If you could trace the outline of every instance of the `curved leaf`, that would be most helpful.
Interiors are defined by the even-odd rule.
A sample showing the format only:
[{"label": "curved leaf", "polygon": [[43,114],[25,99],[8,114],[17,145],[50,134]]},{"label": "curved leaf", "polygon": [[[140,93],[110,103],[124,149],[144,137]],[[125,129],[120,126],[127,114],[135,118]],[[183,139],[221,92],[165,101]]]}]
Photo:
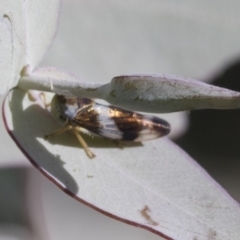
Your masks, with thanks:
[{"label": "curved leaf", "polygon": [[0,45],[1,59],[0,64],[1,80],[0,95],[2,95],[7,92],[8,88],[8,81],[10,77],[11,69],[12,53],[12,49],[11,34],[7,28],[7,26],[4,21],[1,21],[0,19],[0,34],[1,38]]},{"label": "curved leaf", "polygon": [[25,9],[25,14],[26,18],[25,21],[26,27],[27,33],[26,31],[27,45],[27,53],[28,61],[34,69],[40,62],[47,51],[56,33],[59,18],[60,4],[60,0],[44,0],[36,1],[28,0]]},{"label": "curved leaf", "polygon": [[113,78],[111,82],[106,84],[86,82],[79,79],[65,72],[51,68],[40,68],[30,75],[22,77],[19,83],[19,87],[25,89],[34,89],[44,91],[52,91],[56,93],[71,96],[78,96],[92,98],[101,98],[113,104],[133,110],[155,113],[163,113],[206,108],[225,109],[240,108],[240,93],[226,89],[214,86],[195,80],[167,75],[154,74],[150,75],[143,74],[120,76]]},{"label": "curved leaf", "polygon": [[[2,94],[4,94],[11,88],[16,86],[20,77],[20,73],[23,67],[27,64],[26,51],[26,27],[24,17],[25,17],[23,9],[23,1],[2,1],[1,3],[0,14],[3,18],[3,20],[7,27],[8,31],[10,35],[10,46],[6,46],[9,50],[8,55],[12,56],[10,62],[8,60],[8,70],[10,67],[10,72],[6,79],[2,80],[4,84],[0,86],[3,89]],[[5,47],[5,42],[4,45],[3,47]]]},{"label": "curved leaf", "polygon": [[211,85],[199,81],[168,75],[143,75],[136,75],[120,76],[113,78],[110,84],[104,86],[99,90],[103,92],[105,100],[111,103],[139,111],[158,112],[171,112],[188,110],[213,108],[218,109],[223,109],[240,108],[240,93]]},{"label": "curved leaf", "polygon": [[240,233],[240,213],[239,204],[233,201],[223,189],[213,180],[184,152],[166,138],[153,141],[145,142],[141,145],[130,144],[121,149],[108,140],[100,139],[93,139],[84,136],[97,157],[91,161],[79,146],[77,141],[68,133],[55,137],[49,142],[43,139],[43,135],[58,128],[58,125],[49,113],[38,104],[30,101],[25,93],[20,90],[13,90],[6,99],[3,108],[5,124],[10,134],[16,143],[32,163],[51,180],[62,189],[76,199],[107,215],[128,223],[145,228],[155,233],[169,238],[189,240],[196,239],[206,240],[211,239],[227,239],[238,240]]},{"label": "curved leaf", "polygon": [[227,1],[221,0],[204,1],[176,0],[165,1],[147,0],[136,0],[120,1],[102,0],[100,5],[97,1],[64,0],[62,6],[58,32],[54,43],[41,66],[53,66],[70,71],[92,82],[100,81],[108,81],[114,76],[132,73],[168,73],[202,80],[210,77],[218,71],[223,71],[228,63],[237,59],[240,52],[240,32],[236,30],[240,28],[240,18],[239,13],[240,1],[232,0]]},{"label": "curved leaf", "polygon": [[[21,72],[26,65],[30,65],[31,69],[35,68],[42,58],[50,44],[56,31],[59,8],[59,0],[47,1],[48,0],[40,1],[35,1],[28,0],[24,1],[1,1],[0,15],[4,17],[1,21],[1,31],[6,31],[0,35],[4,37],[1,40],[1,48],[4,48],[3,61],[7,68],[3,70],[7,72],[7,76],[1,81],[1,87],[0,94],[4,94],[9,89],[15,87],[18,83],[21,73]],[[8,31],[2,29],[3,21]]]}]

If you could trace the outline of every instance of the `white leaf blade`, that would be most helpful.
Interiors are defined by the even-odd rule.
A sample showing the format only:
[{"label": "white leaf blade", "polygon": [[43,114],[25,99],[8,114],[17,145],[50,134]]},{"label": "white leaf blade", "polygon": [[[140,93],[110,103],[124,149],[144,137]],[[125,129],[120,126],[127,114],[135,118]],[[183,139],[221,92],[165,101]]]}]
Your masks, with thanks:
[{"label": "white leaf blade", "polygon": [[107,95],[103,96],[105,100],[117,105],[121,104],[121,106],[139,111],[158,112],[170,112],[208,108],[223,109],[240,108],[240,93],[211,85],[191,79],[187,79],[179,77],[161,74],[146,75],[135,74],[137,75],[132,75],[120,76],[113,78],[110,84],[103,86],[103,91]]},{"label": "white leaf blade", "polygon": [[1,42],[1,48],[5,48],[5,53],[8,49],[8,56],[10,56],[10,62],[8,58],[3,60],[8,70],[10,67],[10,72],[7,77],[3,80],[0,94],[2,95],[7,92],[7,90],[12,88],[17,85],[23,69],[26,65],[30,65],[31,69],[35,68],[40,61],[47,50],[53,38],[57,28],[57,24],[59,8],[59,0],[50,1],[41,1],[1,1],[2,6],[0,9],[0,13],[3,17],[2,22],[6,25],[8,32],[4,35],[0,35],[6,38],[8,34],[11,38],[7,41]]},{"label": "white leaf blade", "polygon": [[31,103],[20,90],[14,90],[13,94],[8,96],[4,105],[4,112],[6,124],[12,136],[32,162],[51,179],[67,191],[74,195],[76,199],[94,207],[100,211],[129,223],[143,227],[160,235],[162,234],[175,239],[191,240],[195,238],[203,240],[215,237],[215,239],[228,239],[237,240],[240,233],[240,212],[239,205],[235,202],[188,156],[166,139],[144,142],[144,146],[138,146],[126,147],[122,150],[118,149],[115,145],[105,139],[96,140],[86,139],[97,156],[94,160],[89,160],[86,155],[71,135],[65,134],[56,138],[50,142],[45,141],[42,137],[47,132],[56,129],[56,124],[46,111]]},{"label": "white leaf blade", "polygon": [[[151,73],[158,72],[174,74],[209,81],[209,76],[225,69],[225,65],[237,59],[240,51],[240,32],[236,31],[240,27],[239,14],[240,2],[233,0],[227,2],[214,0],[210,3],[205,1],[156,1],[132,0],[125,2],[118,0],[112,1],[102,0],[100,6],[97,2],[72,0],[71,2],[63,0],[59,30],[53,45],[42,66],[49,65],[67,69],[91,81],[96,81],[110,79],[114,76],[121,74],[136,73]],[[58,53],[61,48],[61,57]],[[71,27],[77,23],[77,27]]]},{"label": "white leaf blade", "polygon": [[[11,58],[10,62],[8,62],[10,69],[10,73],[7,79],[7,83],[3,82],[3,89],[8,90],[17,85],[20,75],[20,73],[23,67],[27,63],[26,52],[26,29],[25,22],[24,18],[23,5],[22,1],[3,1],[1,6],[0,11],[1,16],[3,16],[3,20],[6,25],[10,35],[11,47],[9,50],[9,46],[6,45],[10,52]],[[1,93],[6,94],[6,91]]]},{"label": "white leaf blade", "polygon": [[0,63],[1,81],[0,79],[1,84],[0,91],[0,95],[2,95],[7,92],[8,88],[8,81],[10,77],[11,69],[12,53],[12,49],[11,34],[7,28],[5,22],[0,20],[0,34],[1,38],[0,45],[1,59]]},{"label": "white leaf blade", "polygon": [[[31,165],[26,160],[24,156],[21,151],[17,148],[16,147],[14,143],[7,133],[5,127],[4,128],[4,123],[2,117],[0,119],[0,133],[1,139],[3,139],[5,140],[1,142],[0,147],[1,156],[0,161],[0,168],[4,168],[21,167],[30,167]],[[4,105],[3,104],[3,97],[0,97],[0,106]]]},{"label": "white leaf blade", "polygon": [[167,75],[159,74],[152,75],[140,74],[114,77],[111,82],[106,84],[86,82],[63,71],[51,68],[40,68],[30,75],[22,77],[18,87],[25,89],[34,89],[44,91],[52,91],[56,93],[71,96],[78,96],[92,98],[99,98],[107,101],[112,104],[120,106],[131,110],[155,113],[164,113],[188,110],[208,108],[223,109],[231,109],[240,107],[240,93],[226,89],[207,84],[200,81]]},{"label": "white leaf blade", "polygon": [[60,0],[53,0],[49,1],[47,0],[35,1],[27,0],[26,3],[25,13],[26,15],[26,27],[27,33],[26,31],[27,45],[27,54],[30,61],[32,67],[35,68],[39,63],[42,59],[49,47],[56,33],[59,15],[60,7]]}]

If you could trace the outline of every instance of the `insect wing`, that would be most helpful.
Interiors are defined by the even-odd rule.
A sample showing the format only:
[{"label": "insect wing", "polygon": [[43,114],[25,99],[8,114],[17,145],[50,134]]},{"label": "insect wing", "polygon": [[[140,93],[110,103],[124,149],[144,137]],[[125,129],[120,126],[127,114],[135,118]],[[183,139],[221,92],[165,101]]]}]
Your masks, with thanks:
[{"label": "insect wing", "polygon": [[118,107],[112,106],[107,106],[93,102],[88,107],[80,109],[72,120],[73,123],[94,133],[104,137],[116,140],[129,141],[141,141],[153,139],[161,137],[167,135],[170,131],[170,127],[169,123],[162,119],[141,114],[123,109]]}]

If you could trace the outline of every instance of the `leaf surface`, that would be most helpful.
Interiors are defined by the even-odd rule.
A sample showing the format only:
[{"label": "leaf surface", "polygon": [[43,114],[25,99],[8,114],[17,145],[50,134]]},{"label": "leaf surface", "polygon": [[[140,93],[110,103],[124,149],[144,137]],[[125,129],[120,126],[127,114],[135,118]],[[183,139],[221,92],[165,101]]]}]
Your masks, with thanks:
[{"label": "leaf surface", "polygon": [[0,69],[2,73],[0,93],[2,95],[6,93],[10,89],[17,85],[22,71],[25,66],[30,65],[30,71],[35,68],[42,58],[51,43],[57,27],[59,8],[59,0],[46,1],[48,0],[40,1],[33,1],[29,0],[23,1],[3,1],[1,3],[0,14],[2,17],[0,21],[1,40],[0,45],[2,55],[1,58]]},{"label": "leaf surface", "polygon": [[112,104],[127,108],[131,110],[155,113],[164,113],[197,109],[231,109],[240,107],[240,93],[238,92],[218,87],[196,80],[161,74],[153,74],[149,75],[143,74],[120,76],[113,78],[110,83],[93,83],[84,81],[64,71],[53,68],[39,68],[30,75],[21,78],[19,86],[24,89],[34,89],[44,91],[52,91],[58,94],[62,94],[68,96],[78,96],[92,98],[99,98],[107,101]]},{"label": "leaf surface", "polygon": [[78,200],[110,216],[133,225],[142,227],[162,236],[174,239],[192,240],[227,239],[238,240],[240,233],[240,213],[239,204],[233,201],[227,193],[202,169],[185,153],[174,144],[166,138],[145,142],[141,145],[131,144],[120,149],[113,143],[107,139],[84,137],[91,149],[96,154],[96,158],[90,160],[86,155],[72,135],[68,133],[53,137],[49,142],[43,139],[43,135],[57,129],[58,125],[49,113],[38,104],[31,102],[22,90],[14,90],[7,96],[3,108],[5,123],[11,136],[31,162],[52,181],[65,191]]}]

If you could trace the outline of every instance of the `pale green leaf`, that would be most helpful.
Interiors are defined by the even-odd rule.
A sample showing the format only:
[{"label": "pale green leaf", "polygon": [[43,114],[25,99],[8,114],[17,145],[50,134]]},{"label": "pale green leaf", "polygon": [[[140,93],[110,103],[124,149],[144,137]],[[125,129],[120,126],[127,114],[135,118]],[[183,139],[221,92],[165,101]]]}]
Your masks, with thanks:
[{"label": "pale green leaf", "polygon": [[23,68],[28,65],[30,66],[29,70],[34,69],[40,61],[51,43],[56,31],[58,18],[59,6],[59,0],[46,1],[48,0],[40,1],[33,1],[29,0],[23,1],[7,1],[2,0],[1,2],[0,14],[2,17],[0,26],[1,38],[0,47],[2,51],[0,69],[3,70],[1,84],[0,94],[4,94],[9,89],[15,87],[18,83]]},{"label": "pale green leaf", "polygon": [[146,112],[157,113],[164,113],[188,110],[201,109],[232,109],[240,107],[240,93],[238,92],[210,85],[203,82],[185,78],[167,75],[160,75],[154,74],[150,75],[142,74],[119,76],[112,79],[110,83],[94,83],[83,81],[68,73],[52,68],[39,68],[30,75],[22,77],[20,81],[19,86],[24,89],[33,89],[43,91],[50,91],[69,96],[77,96],[93,98],[99,98],[107,101],[112,104],[124,107],[128,109]]},{"label": "pale green leaf", "polygon": [[233,201],[227,193],[202,169],[184,152],[166,138],[153,141],[145,142],[141,145],[135,144],[126,145],[121,150],[111,141],[97,138],[92,139],[87,136],[83,136],[97,157],[90,160],[83,151],[74,137],[69,133],[53,137],[49,142],[44,139],[43,135],[57,129],[58,125],[46,109],[41,108],[39,104],[30,101],[25,93],[20,90],[15,90],[6,97],[4,108],[4,116],[8,130],[20,148],[33,164],[50,179],[62,189],[72,195],[78,200],[110,216],[128,223],[145,228],[158,234],[177,239],[191,240],[195,238],[203,240],[214,239],[223,240],[227,239],[238,240],[240,233],[240,213],[239,204]]}]

